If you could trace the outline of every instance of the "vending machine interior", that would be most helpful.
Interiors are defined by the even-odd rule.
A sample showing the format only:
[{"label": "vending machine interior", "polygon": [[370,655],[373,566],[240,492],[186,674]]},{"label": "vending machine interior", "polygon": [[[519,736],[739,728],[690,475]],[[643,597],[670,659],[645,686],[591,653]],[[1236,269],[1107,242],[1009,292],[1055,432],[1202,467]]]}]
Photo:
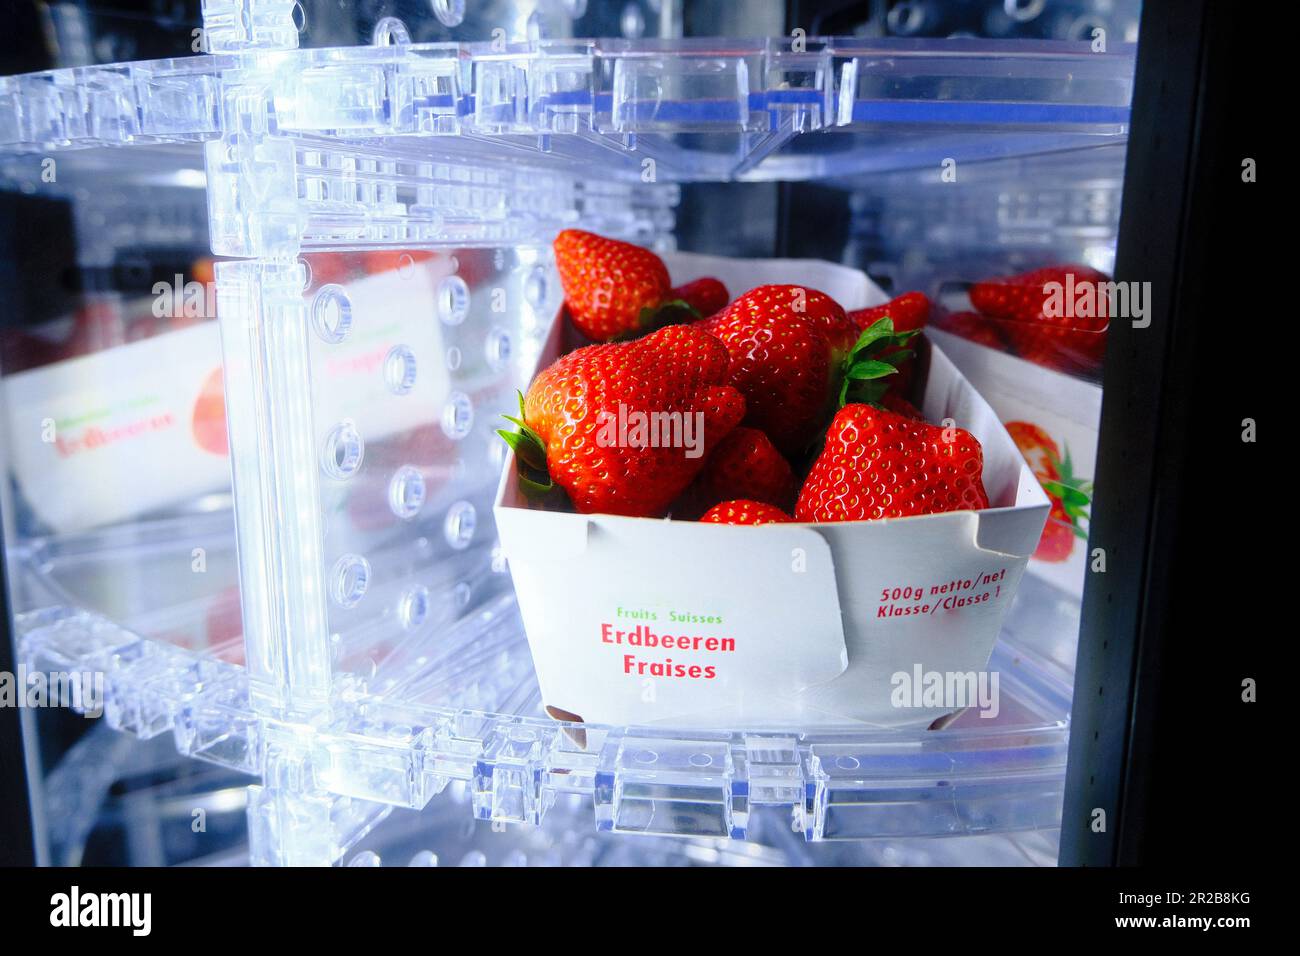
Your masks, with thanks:
[{"label": "vending machine interior", "polygon": [[[26,688],[39,676],[55,705],[0,708],[0,773],[10,858],[47,864],[461,866],[727,865],[1031,866],[1132,861],[1155,803],[1141,803],[1142,711],[1169,645],[1154,638],[1168,502],[1156,492],[1170,410],[1157,399],[1191,359],[1166,329],[1188,266],[1181,258],[1203,143],[1211,6],[1103,0],[1017,0],[699,3],[670,0],[163,0],[137,4],[20,1],[0,56],[0,463],[6,611],[0,666]],[[696,254],[759,262],[819,259],[859,278],[866,307],[921,292],[933,306],[923,340],[981,394],[1051,502],[985,668],[999,677],[996,712],[970,707],[929,722],[593,721],[547,707],[526,607],[496,517],[510,449],[496,434],[545,356],[565,298],[551,243],[568,228],[650,247],[676,267]],[[1147,303],[1052,338],[988,309],[985,293],[1046,269],[1155,286]],[[1119,821],[1097,834],[1095,807]]]}]

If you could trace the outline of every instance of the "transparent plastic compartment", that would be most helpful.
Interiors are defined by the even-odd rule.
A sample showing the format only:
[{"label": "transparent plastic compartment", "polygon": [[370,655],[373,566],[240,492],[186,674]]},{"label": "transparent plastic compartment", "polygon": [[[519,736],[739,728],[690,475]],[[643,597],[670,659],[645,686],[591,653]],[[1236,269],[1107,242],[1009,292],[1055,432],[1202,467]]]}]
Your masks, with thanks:
[{"label": "transparent plastic compartment", "polygon": [[[423,159],[513,164],[577,173],[593,161],[601,164],[602,179],[669,182],[753,178],[805,178],[1057,151],[1121,140],[1127,130],[1133,47],[1119,42],[1101,53],[1082,43],[949,39],[943,41],[857,38],[569,40],[514,37],[483,43],[407,43],[391,27],[373,45],[254,54],[234,43],[219,55],[57,71],[0,79],[0,147],[29,152],[146,143],[219,142],[216,159],[234,159],[246,176],[278,170],[266,187],[287,191],[295,141],[321,140],[321,149],[348,147],[362,162],[393,163]],[[208,26],[213,43],[222,31]]]},{"label": "transparent plastic compartment", "polygon": [[[18,592],[38,605],[70,597],[88,607],[49,606],[18,618],[20,661],[42,671],[103,670],[109,726],[149,739],[170,730],[180,753],[264,778],[251,799],[250,827],[255,859],[264,862],[333,862],[348,852],[394,808],[419,809],[453,784],[466,794],[473,818],[505,824],[543,824],[553,813],[611,833],[744,837],[770,835],[773,814],[806,841],[1044,831],[1059,826],[1068,727],[1069,679],[1078,603],[1034,578],[1024,579],[990,667],[1001,676],[1000,713],[991,720],[970,711],[940,730],[897,733],[699,732],[557,724],[545,716],[513,599],[504,591],[453,623],[395,646],[375,658],[372,673],[340,680],[326,709],[307,719],[258,705],[229,616],[230,527],[214,517],[178,533],[177,527],[137,528],[133,540],[107,535],[92,541],[44,543],[19,561]],[[129,603],[120,592],[138,573],[179,577],[196,539],[213,555],[212,575],[193,575],[207,591],[176,602],[172,591],[142,588]]]}]

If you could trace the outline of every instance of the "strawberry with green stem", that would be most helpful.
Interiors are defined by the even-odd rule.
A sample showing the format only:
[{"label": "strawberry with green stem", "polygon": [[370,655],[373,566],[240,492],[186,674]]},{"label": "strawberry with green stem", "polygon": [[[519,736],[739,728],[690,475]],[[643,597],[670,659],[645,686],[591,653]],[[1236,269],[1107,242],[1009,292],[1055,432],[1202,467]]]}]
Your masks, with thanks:
[{"label": "strawberry with green stem", "polygon": [[711,318],[693,325],[722,341],[730,356],[729,383],[745,396],[747,411],[745,424],[764,431],[779,451],[792,455],[802,452],[823,420],[837,384],[835,374],[838,358],[852,343],[855,333],[842,308],[825,293],[795,285],[765,285],[749,290]]},{"label": "strawberry with green stem", "polygon": [[918,334],[919,330],[897,331],[891,317],[885,316],[875,321],[863,331],[843,362],[838,404],[841,408],[850,401],[878,405],[891,387],[890,377],[898,374],[900,365],[914,357],[914,351],[906,347],[907,343]]},{"label": "strawberry with green stem", "polygon": [[712,313],[727,305],[727,288],[716,278],[702,278],[673,289],[663,260],[650,249],[579,230],[562,230],[552,244],[569,317],[575,326],[586,338],[599,342],[631,339],[666,325],[687,322]]},{"label": "strawberry with green stem", "polygon": [[1009,421],[1004,425],[1051,502],[1048,518],[1034,556],[1040,560],[1058,562],[1066,560],[1072,551],[1075,538],[1086,540],[1087,534],[1082,525],[1087,522],[1093,483],[1074,476],[1074,466],[1067,446],[1063,457],[1055,440],[1040,425],[1025,421]]},{"label": "strawberry with green stem", "polygon": [[522,491],[531,496],[547,496],[557,484],[580,513],[601,513],[642,517],[661,516],[698,474],[713,449],[745,416],[745,401],[738,391],[726,384],[730,359],[723,344],[691,324],[665,327],[634,341],[587,346],[566,354],[536,376],[522,400],[520,416],[508,418],[519,430],[499,432],[516,452]]},{"label": "strawberry with green stem", "polygon": [[1058,477],[1047,479],[1040,478],[1040,483],[1052,503],[1047,523],[1034,556],[1041,560],[1054,562],[1065,561],[1073,549],[1074,539],[1087,540],[1088,534],[1083,526],[1088,522],[1093,483],[1075,477],[1068,446],[1062,459],[1051,454],[1051,465]]}]

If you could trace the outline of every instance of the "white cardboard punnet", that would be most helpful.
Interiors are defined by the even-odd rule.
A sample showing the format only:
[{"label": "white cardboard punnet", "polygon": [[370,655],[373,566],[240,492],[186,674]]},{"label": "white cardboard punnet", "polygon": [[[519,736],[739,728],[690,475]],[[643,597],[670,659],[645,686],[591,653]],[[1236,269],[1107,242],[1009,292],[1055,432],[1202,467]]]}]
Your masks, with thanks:
[{"label": "white cardboard punnet", "polygon": [[[882,521],[740,527],[668,520],[549,512],[533,509],[518,490],[513,455],[506,464],[495,510],[545,703],[592,723],[797,729],[865,724],[886,727],[928,723],[957,708],[950,700],[923,697],[916,677],[953,681],[986,667],[1004,615],[1042,528],[1050,504],[997,416],[938,349],[932,349],[922,411],[931,422],[951,418],[983,444],[990,509]],[[850,310],[888,300],[860,271],[818,261],[750,260],[673,254],[664,256],[675,284],[705,275],[718,276],[735,295],[759,284],[791,281],[823,290]],[[541,368],[560,355],[564,322],[556,321],[539,360]]]}]

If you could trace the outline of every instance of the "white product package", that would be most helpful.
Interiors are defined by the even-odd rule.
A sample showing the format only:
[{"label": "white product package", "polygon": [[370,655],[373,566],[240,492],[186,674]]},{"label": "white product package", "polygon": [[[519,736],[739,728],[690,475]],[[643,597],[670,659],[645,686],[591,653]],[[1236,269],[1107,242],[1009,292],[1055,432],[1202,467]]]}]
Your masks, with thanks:
[{"label": "white product package", "polygon": [[[74,532],[110,524],[228,489],[231,483],[218,322],[207,322],[11,375],[5,379],[13,471],[36,517],[58,533]],[[353,280],[346,291],[353,315],[365,317],[365,332],[349,336],[315,372],[345,399],[358,429],[373,439],[425,424],[429,408],[440,408],[450,390],[448,375],[422,375],[401,414],[394,415],[385,400],[388,394],[381,371],[389,350],[398,342],[413,345],[422,355],[442,354],[439,323],[428,320],[439,279],[449,272],[442,259],[412,270],[406,279],[393,270]],[[134,305],[147,312],[147,299]]]},{"label": "white product package", "polygon": [[[859,725],[890,727],[928,723],[968,703],[921,693],[932,681],[963,682],[984,669],[1050,503],[995,413],[937,348],[932,351],[922,410],[931,422],[951,418],[983,444],[990,509],[882,521],[742,527],[656,519],[549,512],[531,507],[518,488],[513,455],[507,463],[495,509],[545,705],[593,723],[713,728],[807,728]],[[884,302],[888,298],[859,271],[824,262],[789,260],[738,260],[670,253],[664,257],[675,285],[707,274],[720,278],[734,295],[763,283],[793,282],[821,289],[850,310]],[[565,321],[556,321],[538,362],[543,368],[559,355]]]}]

